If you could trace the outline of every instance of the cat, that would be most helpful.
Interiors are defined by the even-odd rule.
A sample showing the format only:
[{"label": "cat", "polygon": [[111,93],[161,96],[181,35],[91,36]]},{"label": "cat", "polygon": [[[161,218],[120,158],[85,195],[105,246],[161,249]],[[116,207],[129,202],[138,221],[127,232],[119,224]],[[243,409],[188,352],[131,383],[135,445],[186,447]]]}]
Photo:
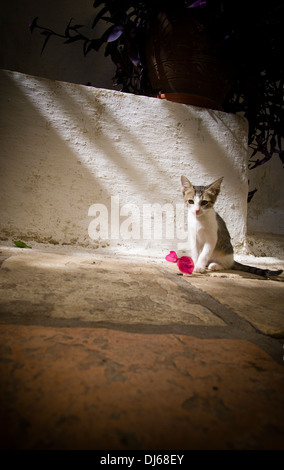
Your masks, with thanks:
[{"label": "cat", "polygon": [[223,177],[206,186],[194,186],[185,176],[181,176],[182,191],[186,205],[188,206],[188,225],[192,251],[191,255],[195,266],[193,272],[203,273],[207,270],[214,271],[230,269],[248,272],[267,278],[280,275],[284,270],[273,271],[266,269],[262,269],[249,266],[239,263],[234,260],[234,252],[229,232],[224,221],[214,209],[214,205],[221,188]]}]

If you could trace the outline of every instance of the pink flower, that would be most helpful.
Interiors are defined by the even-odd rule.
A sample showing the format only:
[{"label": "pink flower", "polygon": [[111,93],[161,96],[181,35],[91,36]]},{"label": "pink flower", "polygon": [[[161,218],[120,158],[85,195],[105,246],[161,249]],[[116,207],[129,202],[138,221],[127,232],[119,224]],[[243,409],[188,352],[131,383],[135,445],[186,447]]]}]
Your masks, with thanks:
[{"label": "pink flower", "polygon": [[172,251],[170,251],[170,254],[165,257],[166,260],[170,262],[175,262],[173,263],[177,262],[178,258],[176,252]]},{"label": "pink flower", "polygon": [[177,265],[180,271],[185,274],[192,274],[192,273],[194,269],[194,265],[193,261],[190,257],[184,256],[183,256],[179,258],[178,257],[176,253],[177,252],[171,251],[170,252],[165,258],[166,260],[170,262],[177,263]]}]

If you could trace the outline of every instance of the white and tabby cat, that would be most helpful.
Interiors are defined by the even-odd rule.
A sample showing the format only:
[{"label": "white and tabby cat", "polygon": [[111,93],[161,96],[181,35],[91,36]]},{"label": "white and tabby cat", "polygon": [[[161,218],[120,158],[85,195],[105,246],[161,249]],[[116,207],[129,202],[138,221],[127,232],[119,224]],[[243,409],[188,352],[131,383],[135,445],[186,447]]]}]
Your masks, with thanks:
[{"label": "white and tabby cat", "polygon": [[188,214],[188,224],[191,241],[192,252],[191,255],[195,265],[194,272],[204,273],[208,269],[212,271],[226,269],[234,269],[249,272],[265,277],[276,276],[281,274],[283,270],[273,271],[247,266],[234,261],[234,254],[230,236],[224,220],[220,216],[214,209],[214,204],[220,191],[221,185],[223,178],[221,178],[207,186],[194,186],[185,176],[181,176],[182,190],[185,202],[189,209]]}]

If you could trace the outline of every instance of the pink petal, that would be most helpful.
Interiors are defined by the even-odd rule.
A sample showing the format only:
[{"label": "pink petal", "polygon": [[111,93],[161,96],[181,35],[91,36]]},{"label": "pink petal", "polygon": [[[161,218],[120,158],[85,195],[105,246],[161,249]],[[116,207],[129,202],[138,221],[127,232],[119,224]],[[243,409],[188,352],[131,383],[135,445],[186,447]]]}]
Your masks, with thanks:
[{"label": "pink petal", "polygon": [[177,264],[178,267],[181,272],[187,274],[192,274],[192,273],[194,269],[194,265],[193,261],[190,257],[184,256],[182,256],[182,257],[178,259]]},{"label": "pink petal", "polygon": [[170,251],[170,254],[165,257],[166,260],[170,262],[174,262],[173,263],[177,262],[178,258],[176,252],[174,251]]}]

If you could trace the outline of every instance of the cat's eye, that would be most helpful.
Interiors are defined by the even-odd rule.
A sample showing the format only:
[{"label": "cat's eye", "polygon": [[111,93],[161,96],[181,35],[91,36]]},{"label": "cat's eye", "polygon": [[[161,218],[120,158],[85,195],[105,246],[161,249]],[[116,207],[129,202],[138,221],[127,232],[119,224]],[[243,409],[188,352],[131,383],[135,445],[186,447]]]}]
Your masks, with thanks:
[{"label": "cat's eye", "polygon": [[191,199],[186,202],[189,204],[194,204],[194,200]]},{"label": "cat's eye", "polygon": [[208,201],[207,200],[203,200],[201,203],[202,206],[204,206],[208,204]]}]

